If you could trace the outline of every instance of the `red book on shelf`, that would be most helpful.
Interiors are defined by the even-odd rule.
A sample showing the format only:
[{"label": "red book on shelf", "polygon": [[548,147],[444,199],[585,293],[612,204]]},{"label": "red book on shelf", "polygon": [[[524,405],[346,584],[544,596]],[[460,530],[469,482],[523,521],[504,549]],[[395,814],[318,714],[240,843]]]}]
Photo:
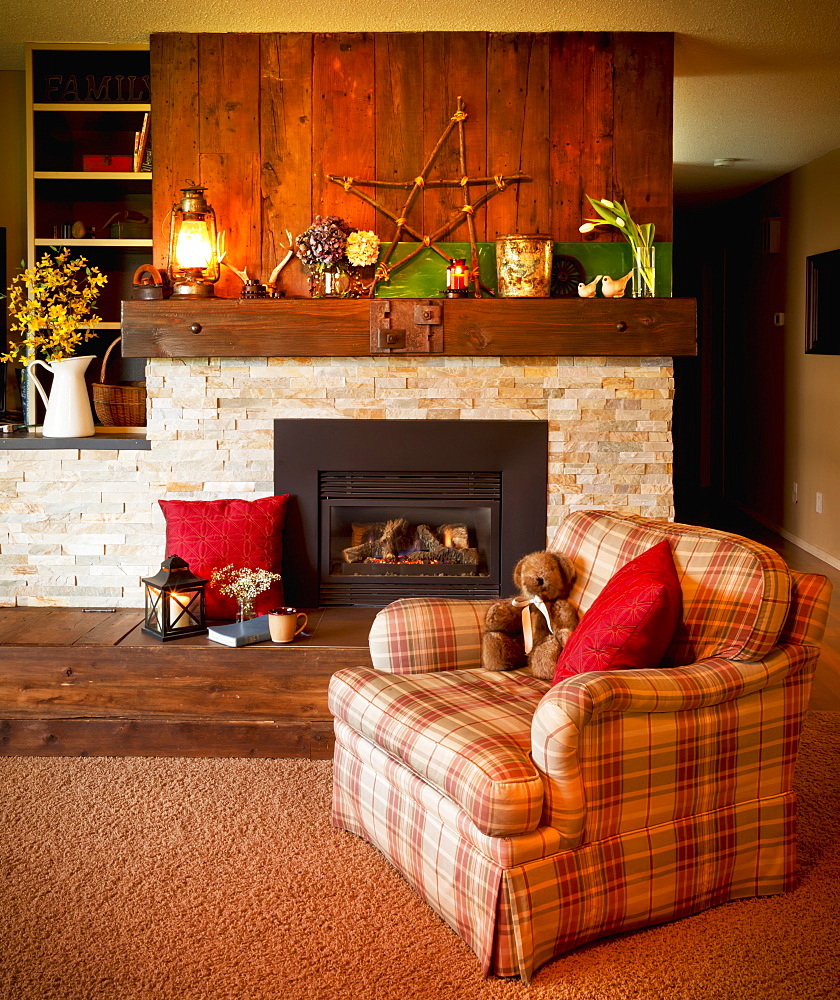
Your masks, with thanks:
[{"label": "red book on shelf", "polygon": [[133,164],[132,157],[127,155],[87,154],[82,157],[83,170],[87,172],[131,172]]}]

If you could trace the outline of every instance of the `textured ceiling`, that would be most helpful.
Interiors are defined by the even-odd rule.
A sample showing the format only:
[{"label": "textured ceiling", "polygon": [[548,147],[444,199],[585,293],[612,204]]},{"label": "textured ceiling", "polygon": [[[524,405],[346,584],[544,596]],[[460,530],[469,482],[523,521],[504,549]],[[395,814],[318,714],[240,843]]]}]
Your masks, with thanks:
[{"label": "textured ceiling", "polygon": [[[706,201],[744,191],[840,147],[840,4],[835,0],[757,0],[750,4],[728,0],[485,0],[482,10],[450,0],[430,0],[403,8],[392,0],[358,0],[343,4],[330,0],[254,0],[237,9],[219,0],[198,3],[169,0],[74,0],[70,6],[50,0],[0,0],[0,70],[22,70],[25,41],[146,42],[151,31],[368,31],[479,30],[504,31],[607,30],[675,31],[676,36],[675,133],[675,189],[680,202]],[[727,166],[712,166],[716,159],[735,160]]]}]

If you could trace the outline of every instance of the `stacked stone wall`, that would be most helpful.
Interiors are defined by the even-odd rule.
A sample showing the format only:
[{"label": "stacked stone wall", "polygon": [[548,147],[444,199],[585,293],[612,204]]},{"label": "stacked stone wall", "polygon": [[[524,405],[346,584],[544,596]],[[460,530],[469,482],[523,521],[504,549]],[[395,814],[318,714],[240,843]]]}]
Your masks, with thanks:
[{"label": "stacked stone wall", "polygon": [[273,358],[154,360],[147,365],[149,450],[0,450],[0,605],[38,605],[140,607],[144,603],[140,578],[157,570],[164,550],[164,523],[158,499],[254,498],[273,494],[273,420],[278,419],[346,419],[545,420],[549,422],[547,537],[551,537],[565,515],[575,509],[609,509],[664,518],[673,518],[672,437],[673,368],[670,358],[368,358],[299,359]]}]

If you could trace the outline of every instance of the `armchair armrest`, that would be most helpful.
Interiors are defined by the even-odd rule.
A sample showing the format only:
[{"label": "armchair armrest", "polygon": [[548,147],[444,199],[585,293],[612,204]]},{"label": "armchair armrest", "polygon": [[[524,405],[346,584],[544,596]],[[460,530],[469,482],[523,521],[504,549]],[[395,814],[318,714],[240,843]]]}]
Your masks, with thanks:
[{"label": "armchair armrest", "polygon": [[[559,828],[569,839],[603,837],[719,807],[721,796],[757,799],[789,787],[801,719],[819,651],[818,647],[792,644],[775,647],[762,661],[737,661],[716,657],[678,668],[603,672],[577,675],[552,687],[541,700],[532,722],[532,758],[544,777],[546,793],[542,822]],[[764,742],[770,749],[762,756]]]},{"label": "armchair armrest", "polygon": [[780,682],[790,674],[798,671],[807,660],[819,654],[816,647],[787,645],[776,647],[767,657],[757,661],[738,661],[720,657],[709,658],[690,665],[664,669],[638,669],[578,674],[551,688],[543,698],[534,717],[534,724],[547,734],[551,731],[550,719],[555,706],[581,730],[596,714],[610,712],[670,713],[694,710],[723,703],[764,689]]},{"label": "armchair armrest", "polygon": [[405,598],[392,603],[377,614],[370,632],[369,640],[372,663],[376,670],[397,674],[431,672],[458,669],[476,669],[481,667],[481,638],[486,610],[494,601],[439,598]]}]

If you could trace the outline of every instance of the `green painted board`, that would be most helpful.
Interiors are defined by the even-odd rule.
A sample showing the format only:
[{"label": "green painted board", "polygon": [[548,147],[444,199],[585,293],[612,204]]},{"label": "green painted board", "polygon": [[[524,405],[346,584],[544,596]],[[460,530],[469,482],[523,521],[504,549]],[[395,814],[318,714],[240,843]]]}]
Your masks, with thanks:
[{"label": "green painted board", "polygon": [[[390,298],[412,297],[421,298],[440,297],[444,296],[446,262],[433,250],[426,248],[418,257],[403,268],[394,271],[389,282],[377,284],[377,297]],[[628,243],[589,242],[585,243],[554,243],[554,254],[575,258],[582,267],[587,282],[600,273],[615,278],[622,276],[631,269],[631,250]],[[672,293],[672,243],[656,243],[656,296],[669,298]],[[482,283],[496,292],[495,243],[478,243],[480,273]],[[441,249],[452,257],[470,259],[470,243],[438,243]],[[417,243],[398,243],[391,261],[399,260],[417,248]]]}]

